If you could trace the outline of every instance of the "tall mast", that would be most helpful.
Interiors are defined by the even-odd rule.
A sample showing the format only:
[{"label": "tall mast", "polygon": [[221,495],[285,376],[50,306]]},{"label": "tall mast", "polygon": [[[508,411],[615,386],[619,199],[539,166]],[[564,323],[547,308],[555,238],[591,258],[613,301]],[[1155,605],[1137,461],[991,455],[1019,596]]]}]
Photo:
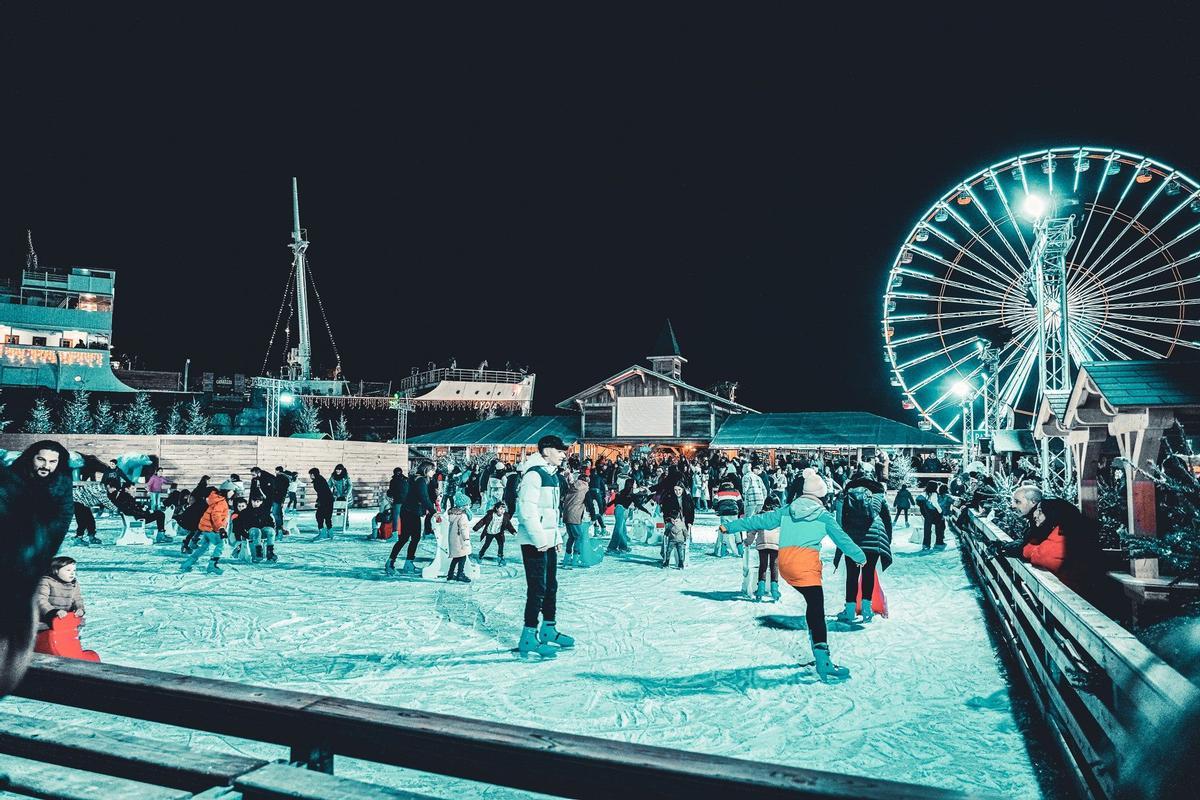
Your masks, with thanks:
[{"label": "tall mast", "polygon": [[300,226],[297,180],[294,176],[292,180],[293,196],[293,229],[292,242],[289,246],[293,251],[295,260],[296,286],[295,290],[299,339],[298,354],[299,380],[307,380],[311,378],[311,346],[308,317],[306,283],[306,251],[309,244]]}]

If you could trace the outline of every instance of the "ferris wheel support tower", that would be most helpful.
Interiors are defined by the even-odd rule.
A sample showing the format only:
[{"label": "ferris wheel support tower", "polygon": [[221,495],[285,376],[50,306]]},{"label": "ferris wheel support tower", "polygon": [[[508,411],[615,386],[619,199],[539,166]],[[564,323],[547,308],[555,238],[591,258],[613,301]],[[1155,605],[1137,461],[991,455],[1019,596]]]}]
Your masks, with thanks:
[{"label": "ferris wheel support tower", "polygon": [[293,177],[292,181],[293,195],[293,217],[294,221],[292,241],[289,247],[293,251],[295,262],[295,294],[298,334],[298,345],[295,360],[299,380],[309,380],[311,376],[311,343],[308,318],[306,268],[306,253],[309,243],[306,238],[306,232],[301,229],[298,202],[298,189],[297,178]]},{"label": "ferris wheel support tower", "polygon": [[[1039,378],[1039,403],[1046,398],[1064,397],[1071,392],[1070,347],[1071,337],[1066,256],[1075,240],[1074,231],[1075,216],[1055,217],[1048,214],[1035,222],[1035,238],[1031,253],[1032,268],[1028,275],[1038,316]],[[1041,438],[1040,453],[1040,469],[1043,486],[1062,489],[1071,483],[1070,451],[1062,439]]]}]

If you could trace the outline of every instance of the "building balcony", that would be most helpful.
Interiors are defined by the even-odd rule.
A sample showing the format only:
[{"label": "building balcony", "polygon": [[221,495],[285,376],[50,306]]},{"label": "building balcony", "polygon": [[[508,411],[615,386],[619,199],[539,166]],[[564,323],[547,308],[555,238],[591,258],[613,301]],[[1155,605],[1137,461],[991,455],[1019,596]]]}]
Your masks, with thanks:
[{"label": "building balcony", "polygon": [[113,315],[111,311],[93,311],[80,308],[62,308],[0,302],[0,325],[29,329],[56,330],[74,330],[111,336]]},{"label": "building balcony", "polygon": [[42,387],[61,391],[77,389],[105,392],[129,392],[134,390],[113,376],[108,350],[77,348],[63,348],[5,344],[0,346],[0,386],[33,388]]}]

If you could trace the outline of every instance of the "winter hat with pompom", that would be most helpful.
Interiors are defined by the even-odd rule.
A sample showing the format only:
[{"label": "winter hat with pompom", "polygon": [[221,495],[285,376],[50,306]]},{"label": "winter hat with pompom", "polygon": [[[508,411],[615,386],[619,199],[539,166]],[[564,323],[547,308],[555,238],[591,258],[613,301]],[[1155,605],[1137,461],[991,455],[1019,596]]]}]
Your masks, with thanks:
[{"label": "winter hat with pompom", "polygon": [[825,482],[813,467],[808,467],[803,470],[802,474],[803,478],[802,491],[805,494],[817,497],[823,497],[828,494],[828,488]]}]

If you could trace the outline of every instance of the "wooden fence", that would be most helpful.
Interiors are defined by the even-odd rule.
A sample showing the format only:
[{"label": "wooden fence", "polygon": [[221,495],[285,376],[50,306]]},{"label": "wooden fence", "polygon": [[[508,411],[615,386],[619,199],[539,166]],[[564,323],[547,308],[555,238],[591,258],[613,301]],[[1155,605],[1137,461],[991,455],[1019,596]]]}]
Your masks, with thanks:
[{"label": "wooden fence", "polygon": [[36,440],[49,438],[60,442],[69,450],[96,456],[103,461],[128,453],[141,453],[157,456],[167,478],[185,486],[192,486],[205,474],[221,479],[238,472],[248,484],[250,467],[257,466],[271,471],[278,464],[301,473],[301,479],[306,481],[308,469],[316,465],[327,478],[336,463],[344,464],[358,489],[386,487],[395,466],[408,467],[408,449],[406,445],[382,443],[247,436],[135,436],[50,434],[45,436],[29,434],[0,434],[0,449],[21,450]]},{"label": "wooden fence", "polygon": [[1136,755],[1138,741],[1167,726],[1184,708],[1200,700],[1200,689],[1150,651],[1137,638],[1065,586],[1053,574],[1012,558],[988,556],[989,545],[1012,541],[1001,529],[972,514],[971,527],[960,539],[984,593],[1001,624],[1003,634],[1040,709],[1054,741],[1058,744],[1084,797],[1112,798],[1123,769]]},{"label": "wooden fence", "polygon": [[[224,798],[209,786],[232,785],[244,800],[260,797],[415,797],[332,776],[336,755],[564,797],[609,798],[618,795],[694,800],[704,797],[907,800],[948,800],[982,795],[555,732],[203,678],[35,655],[29,673],[14,693],[21,697],[289,747],[291,763],[309,767],[288,776],[281,766],[241,756],[213,755],[156,740],[113,734],[71,733],[59,722],[0,714],[0,753],[27,759],[45,759],[64,767]],[[254,788],[265,781],[275,784],[271,792]],[[302,782],[311,789],[294,789]]]}]

